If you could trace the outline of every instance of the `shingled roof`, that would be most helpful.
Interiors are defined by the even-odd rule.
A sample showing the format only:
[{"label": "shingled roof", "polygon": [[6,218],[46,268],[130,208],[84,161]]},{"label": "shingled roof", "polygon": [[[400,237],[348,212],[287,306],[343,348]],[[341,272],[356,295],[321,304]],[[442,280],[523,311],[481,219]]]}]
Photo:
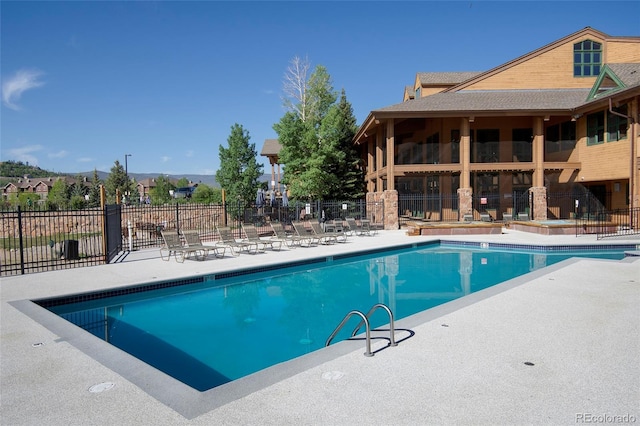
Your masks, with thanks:
[{"label": "shingled roof", "polygon": [[507,111],[561,111],[570,110],[584,103],[589,93],[590,89],[567,89],[565,90],[516,90],[494,91],[463,91],[448,93],[439,93],[393,105],[372,111],[374,115],[389,113],[443,113],[447,112],[463,113]]},{"label": "shingled roof", "polygon": [[613,63],[607,65],[616,76],[624,83],[627,88],[635,86],[640,84],[640,63]]},{"label": "shingled roof", "polygon": [[263,156],[277,156],[280,151],[282,147],[278,140],[279,139],[265,139],[262,149],[261,154]]},{"label": "shingled roof", "polygon": [[480,74],[480,72],[474,72],[421,72],[417,73],[418,78],[422,86],[431,85],[457,85]]}]

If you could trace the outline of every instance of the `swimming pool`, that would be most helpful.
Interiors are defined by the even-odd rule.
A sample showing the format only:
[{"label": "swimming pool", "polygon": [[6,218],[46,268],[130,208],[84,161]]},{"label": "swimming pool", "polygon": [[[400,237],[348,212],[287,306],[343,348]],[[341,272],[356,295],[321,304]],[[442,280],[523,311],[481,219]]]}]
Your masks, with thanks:
[{"label": "swimming pool", "polygon": [[[482,246],[466,247],[432,244],[427,246],[326,259],[281,270],[248,271],[190,278],[150,288],[144,286],[116,295],[107,293],[78,297],[82,302],[66,303],[75,299],[67,297],[56,301],[38,301],[41,305],[160,370],[198,390],[203,391],[321,348],[329,334],[349,310],[356,309],[366,312],[374,303],[386,303],[400,319],[573,256],[622,259],[624,249],[572,252],[565,249],[526,252],[521,250],[488,249]],[[372,317],[373,327],[388,323],[384,313],[376,313]],[[347,338],[352,328],[346,327],[337,338]]]}]

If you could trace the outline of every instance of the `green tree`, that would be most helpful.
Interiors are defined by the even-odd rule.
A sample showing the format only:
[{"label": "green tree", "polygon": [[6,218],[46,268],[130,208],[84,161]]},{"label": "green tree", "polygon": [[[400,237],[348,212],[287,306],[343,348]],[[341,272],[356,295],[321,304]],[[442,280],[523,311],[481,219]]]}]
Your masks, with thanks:
[{"label": "green tree", "polygon": [[47,199],[50,209],[67,209],[69,205],[70,195],[70,190],[67,184],[64,179],[57,179],[54,183],[51,189],[48,194]]},{"label": "green tree", "polygon": [[89,194],[89,199],[87,203],[87,207],[100,207],[100,186],[102,183],[98,175],[97,169],[94,169],[93,176],[91,183],[91,187],[89,189],[88,196]]},{"label": "green tree", "polygon": [[188,187],[190,183],[190,182],[186,177],[182,177],[175,183],[176,188],[181,188]]},{"label": "green tree", "polygon": [[353,146],[353,138],[357,130],[356,121],[351,104],[347,101],[346,94],[343,89],[338,103],[331,106],[330,110],[323,120],[319,130],[320,148],[324,153],[327,175],[335,178],[328,182],[329,186],[326,193],[327,198],[334,199],[341,199],[345,198],[354,199],[362,198],[365,192],[364,179],[364,172],[361,159]]},{"label": "green tree", "polygon": [[250,135],[242,126],[236,123],[231,128],[231,133],[227,140],[228,149],[221,145],[219,149],[220,167],[216,174],[216,180],[226,192],[228,201],[242,199],[249,202],[255,198],[255,194],[259,186],[258,178],[263,174],[262,165],[258,164],[255,144],[250,143]]},{"label": "green tree", "polygon": [[215,188],[205,184],[200,183],[194,192],[192,196],[192,201],[198,203],[205,204],[222,203],[222,192],[220,188]]},{"label": "green tree", "polygon": [[[304,102],[305,106],[297,105],[289,98],[284,105],[292,105],[279,122],[274,125],[274,129],[278,134],[278,139],[282,147],[279,157],[284,167],[283,182],[287,184],[293,198],[301,199],[310,198],[352,198],[361,197],[363,193],[362,172],[357,154],[350,145],[356,130],[355,118],[351,106],[343,89],[338,103],[336,104],[337,96],[333,89],[331,79],[325,67],[317,66],[305,85],[300,85],[304,94],[296,97],[297,102]],[[288,81],[300,81],[301,78],[288,77]]]},{"label": "green tree", "polygon": [[170,191],[174,191],[175,187],[165,175],[161,175],[156,178],[156,186],[150,189],[150,194],[151,200],[153,205],[159,205],[168,203],[172,202],[173,198],[171,196]]},{"label": "green tree", "polygon": [[123,194],[127,187],[127,177],[123,166],[116,160],[113,167],[111,168],[110,173],[105,182],[105,187],[107,199],[107,203],[114,203],[116,199],[116,192],[120,191],[121,197]]}]

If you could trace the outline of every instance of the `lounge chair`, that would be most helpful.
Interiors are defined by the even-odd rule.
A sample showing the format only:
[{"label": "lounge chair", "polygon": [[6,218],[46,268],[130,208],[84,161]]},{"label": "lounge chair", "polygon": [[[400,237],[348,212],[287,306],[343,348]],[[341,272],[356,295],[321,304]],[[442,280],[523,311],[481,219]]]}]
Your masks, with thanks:
[{"label": "lounge chair", "polygon": [[244,252],[253,254],[258,253],[258,244],[254,242],[244,241],[240,241],[236,240],[232,233],[231,228],[227,227],[216,227],[216,229],[220,239],[216,244],[216,246],[224,247],[229,248],[233,256],[237,256]]},{"label": "lounge chair", "polygon": [[278,239],[262,239],[259,234],[255,225],[251,224],[244,224],[243,222],[242,227],[246,236],[246,239],[241,241],[255,242],[258,246],[258,251],[264,251],[268,245],[272,250],[280,250],[282,246],[282,241]]},{"label": "lounge chair", "polygon": [[[160,253],[162,260],[169,261],[172,255],[174,256],[177,262],[183,263],[185,259],[193,255],[202,259],[204,259],[204,253],[201,249],[195,248],[191,248],[183,246],[179,235],[174,231],[160,231],[160,234],[163,241],[163,245],[160,249]],[[163,253],[167,253],[166,257]]]},{"label": "lounge chair", "polygon": [[273,238],[278,239],[284,242],[290,248],[295,247],[296,244],[301,246],[301,242],[306,240],[300,237],[296,234],[287,234],[283,226],[280,222],[269,222],[273,230],[275,235]]},{"label": "lounge chair", "polygon": [[[339,241],[338,237],[340,236],[335,232],[327,232],[323,230],[319,223],[315,222],[310,222],[311,228],[314,234],[318,237],[321,244],[331,244],[336,243]],[[346,237],[344,233],[341,233],[340,237],[341,241],[339,242],[346,242]]]},{"label": "lounge chair", "polygon": [[300,240],[300,243],[306,241],[307,246],[317,245],[321,240],[311,232],[307,230],[306,226],[301,222],[292,221],[292,225],[296,234]]},{"label": "lounge chair", "polygon": [[346,218],[346,221],[349,228],[349,232],[355,235],[360,235],[358,236],[367,235],[371,235],[371,231],[369,227],[367,222],[359,224],[356,222],[355,218]]},{"label": "lounge chair", "polygon": [[198,249],[202,251],[207,258],[211,251],[216,257],[224,257],[226,247],[222,246],[218,246],[204,245],[201,240],[199,234],[198,230],[181,230],[180,232],[185,241],[188,248]]}]

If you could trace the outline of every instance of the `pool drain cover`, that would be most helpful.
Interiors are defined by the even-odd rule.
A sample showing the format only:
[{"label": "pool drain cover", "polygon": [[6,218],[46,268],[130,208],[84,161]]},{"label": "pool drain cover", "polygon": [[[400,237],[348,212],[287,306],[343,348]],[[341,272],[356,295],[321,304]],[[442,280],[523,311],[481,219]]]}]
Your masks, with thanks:
[{"label": "pool drain cover", "polygon": [[89,388],[89,392],[94,393],[98,393],[103,392],[112,388],[116,385],[115,384],[111,382],[104,382],[92,386]]}]

